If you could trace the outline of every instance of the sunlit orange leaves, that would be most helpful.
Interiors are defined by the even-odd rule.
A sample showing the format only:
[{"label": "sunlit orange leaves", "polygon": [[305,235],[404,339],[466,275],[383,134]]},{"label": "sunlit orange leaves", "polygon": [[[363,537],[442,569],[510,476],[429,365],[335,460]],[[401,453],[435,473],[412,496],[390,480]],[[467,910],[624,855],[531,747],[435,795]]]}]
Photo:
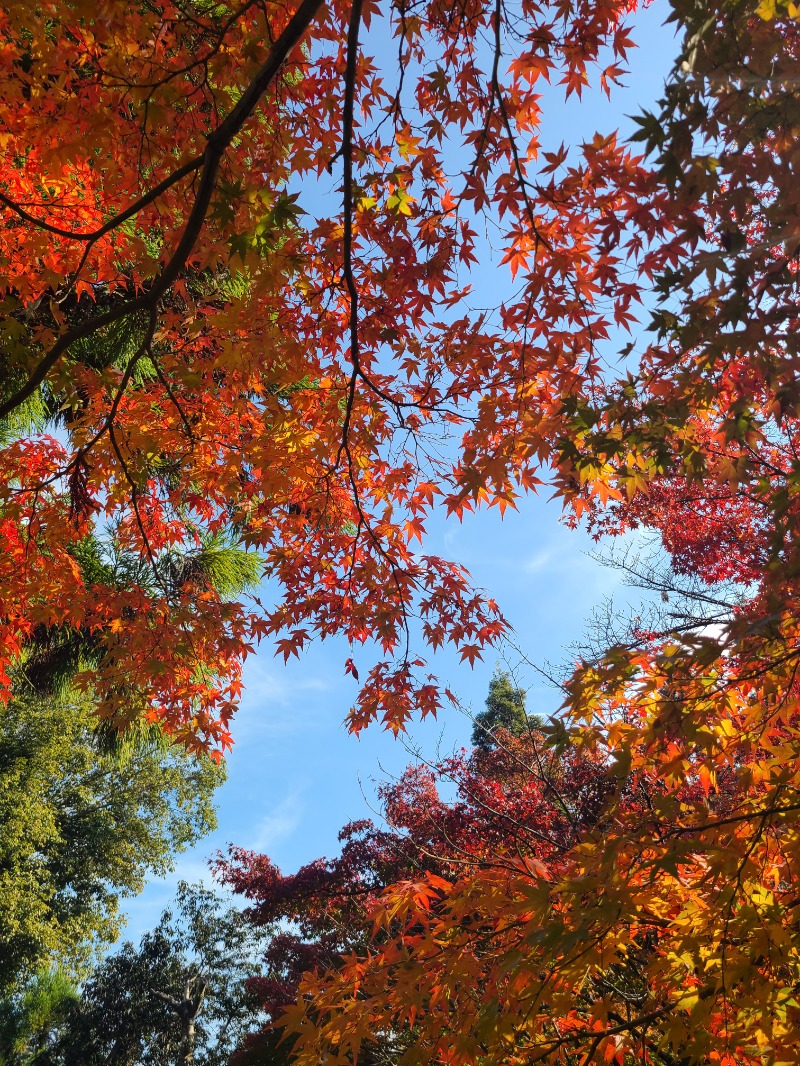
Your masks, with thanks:
[{"label": "sunlit orange leaves", "polygon": [[[457,566],[415,552],[438,505],[460,515],[480,504],[506,507],[537,484],[540,464],[554,461],[565,426],[561,400],[582,386],[578,366],[594,367],[593,347],[615,322],[627,321],[638,293],[607,246],[610,218],[638,210],[645,171],[611,139],[595,145],[563,172],[536,175],[540,80],[583,88],[628,47],[622,2],[527,11],[511,28],[490,3],[476,2],[459,13],[436,1],[411,11],[387,4],[176,5],[167,0],[133,11],[119,0],[57,0],[42,10],[5,4],[0,25],[0,92],[3,101],[0,248],[4,265],[2,323],[4,450],[0,509],[25,544],[24,582],[8,584],[6,672],[21,668],[19,640],[52,641],[55,625],[93,651],[79,672],[106,715],[154,714],[187,743],[227,744],[242,659],[265,636],[287,658],[317,637],[341,635],[368,679],[351,722],[357,728],[377,718],[393,729],[440,706],[438,682],[429,676],[424,648],[451,644],[470,663],[504,632],[503,619]],[[500,314],[471,310],[469,268],[482,258],[480,233],[503,217],[499,250],[519,284]],[[250,601],[206,574],[209,544],[223,542],[256,558],[271,591]],[[391,61],[371,55],[371,33],[386,31],[399,42]],[[322,208],[310,190],[331,177]]]}]

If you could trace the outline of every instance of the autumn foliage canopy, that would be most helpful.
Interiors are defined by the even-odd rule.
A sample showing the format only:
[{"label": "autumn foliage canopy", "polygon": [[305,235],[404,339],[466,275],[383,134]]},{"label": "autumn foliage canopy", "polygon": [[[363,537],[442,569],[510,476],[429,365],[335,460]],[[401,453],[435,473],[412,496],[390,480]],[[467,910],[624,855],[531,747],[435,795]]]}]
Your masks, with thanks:
[{"label": "autumn foliage canopy", "polygon": [[[541,481],[600,536],[656,529],[674,570],[713,611],[638,630],[580,665],[566,684],[562,718],[402,784],[404,798],[387,794],[392,862],[370,828],[358,861],[327,872],[338,908],[343,884],[366,877],[348,956],[316,954],[285,1019],[299,1063],[346,1063],[389,1033],[405,1063],[794,1063],[800,1035],[800,722],[798,718],[800,489],[797,267],[800,254],[800,27],[795,6],[779,0],[671,0],[681,51],[658,106],[639,115],[631,142],[607,132],[555,151],[540,145],[541,111],[583,92],[613,92],[636,36],[636,14],[628,0],[392,0],[274,2],[9,0],[0,9],[0,419],[0,681],[4,700],[61,671],[90,693],[98,714],[118,727],[147,717],[190,748],[226,749],[245,656],[262,640],[288,658],[316,638],[341,635],[353,648],[344,665],[363,685],[349,722],[356,730],[377,719],[393,730],[442,706],[445,689],[429,672],[429,652],[449,642],[470,663],[506,631],[498,606],[474,590],[459,565],[424,553],[426,520],[440,507],[457,519],[479,506],[507,507]],[[275,868],[238,852],[223,873],[251,897],[274,899]],[[509,274],[500,307],[470,289],[471,266],[492,246]],[[440,774],[466,790],[456,807],[432,795]],[[632,336],[624,371],[615,357],[625,330]],[[436,813],[436,825],[421,825],[418,805]]]}]

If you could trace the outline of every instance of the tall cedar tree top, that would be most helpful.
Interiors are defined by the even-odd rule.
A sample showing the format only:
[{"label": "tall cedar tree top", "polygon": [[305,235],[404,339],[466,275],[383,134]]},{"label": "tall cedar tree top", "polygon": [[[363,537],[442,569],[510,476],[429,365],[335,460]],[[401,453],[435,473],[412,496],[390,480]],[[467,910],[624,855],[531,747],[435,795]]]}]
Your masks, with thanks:
[{"label": "tall cedar tree top", "polygon": [[525,709],[525,690],[515,685],[510,675],[498,670],[490,681],[485,710],[475,717],[471,740],[474,747],[489,750],[496,744],[494,730],[503,729],[517,736],[524,735],[530,728],[539,727],[543,723],[538,719],[529,718]]}]

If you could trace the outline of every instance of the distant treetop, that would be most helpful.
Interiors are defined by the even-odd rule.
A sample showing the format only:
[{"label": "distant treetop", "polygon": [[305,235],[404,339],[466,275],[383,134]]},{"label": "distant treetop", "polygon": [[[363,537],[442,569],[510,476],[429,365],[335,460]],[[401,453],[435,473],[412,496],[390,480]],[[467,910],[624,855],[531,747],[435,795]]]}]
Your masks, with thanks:
[{"label": "distant treetop", "polygon": [[489,690],[485,703],[486,709],[475,717],[471,740],[473,746],[486,751],[491,750],[496,746],[495,733],[496,729],[504,729],[518,737],[541,725],[541,719],[526,713],[526,697],[525,690],[517,686],[508,672],[498,670],[490,681]]}]

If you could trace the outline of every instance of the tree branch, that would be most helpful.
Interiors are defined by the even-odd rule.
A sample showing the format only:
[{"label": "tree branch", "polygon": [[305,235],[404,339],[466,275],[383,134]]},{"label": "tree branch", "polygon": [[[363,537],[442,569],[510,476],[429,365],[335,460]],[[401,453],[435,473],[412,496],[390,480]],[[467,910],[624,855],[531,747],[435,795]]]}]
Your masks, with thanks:
[{"label": "tree branch", "polygon": [[204,160],[204,154],[193,158],[165,178],[126,209],[116,215],[94,231],[83,232],[70,230],[52,224],[31,214],[23,207],[0,191],[0,202],[24,220],[39,228],[55,235],[78,241],[93,243],[134,216],[182,179],[200,168]]},{"label": "tree branch", "polygon": [[230,114],[209,136],[202,158],[202,166],[195,201],[178,244],[170,258],[147,292],[70,330],[60,337],[40,361],[25,384],[8,399],[0,404],[0,418],[5,418],[34,394],[61,357],[73,344],[125,316],[140,310],[155,308],[161,298],[178,277],[194,247],[204,224],[214,191],[222,159],[227,149],[255,110],[262,96],[279,72],[288,54],[298,43],[323,4],[323,0],[303,0],[295,14],[272,48],[269,55]]}]

